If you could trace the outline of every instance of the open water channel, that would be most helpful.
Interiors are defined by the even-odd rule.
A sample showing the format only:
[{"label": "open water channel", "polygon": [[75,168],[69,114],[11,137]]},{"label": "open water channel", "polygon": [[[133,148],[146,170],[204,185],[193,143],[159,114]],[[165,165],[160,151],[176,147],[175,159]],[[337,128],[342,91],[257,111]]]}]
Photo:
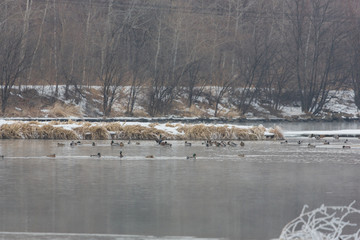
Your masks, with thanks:
[{"label": "open water channel", "polygon": [[[360,199],[360,139],[350,139],[351,149],[342,149],[343,140],[328,139],[332,142],[326,146],[319,143],[314,139],[303,138],[305,144],[297,145],[298,139],[289,139],[286,145],[271,141],[245,142],[245,147],[205,147],[201,141],[193,142],[191,147],[185,147],[183,142],[172,141],[173,147],[161,147],[153,141],[141,141],[139,146],[133,142],[122,147],[110,145],[110,141],[96,141],[96,146],[91,146],[90,140],[79,146],[70,147],[69,141],[35,140],[0,140],[0,153],[5,156],[0,162],[0,232],[39,232],[111,234],[157,236],[193,236],[199,238],[251,239],[266,240],[278,237],[284,225],[299,215],[304,204],[310,205],[310,209],[318,208],[321,204],[343,206]],[[312,149],[305,146],[309,142],[319,144],[317,148]],[[186,160],[193,152],[199,157],[195,160]],[[89,155],[102,153],[102,158],[93,158]],[[118,158],[120,148],[123,152],[124,158]],[[58,147],[57,142],[64,142],[66,146]],[[57,154],[55,158],[45,156],[53,153]],[[353,205],[359,209],[360,201]],[[154,158],[144,158],[152,154]]]}]

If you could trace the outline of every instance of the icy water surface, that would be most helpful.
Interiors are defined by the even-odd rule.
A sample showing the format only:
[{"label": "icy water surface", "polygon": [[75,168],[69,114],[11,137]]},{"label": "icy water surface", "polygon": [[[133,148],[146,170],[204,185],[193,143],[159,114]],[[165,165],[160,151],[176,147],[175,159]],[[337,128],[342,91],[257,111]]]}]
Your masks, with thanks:
[{"label": "icy water surface", "polygon": [[[98,141],[94,148],[89,141],[80,146],[70,147],[68,141],[64,147],[57,147],[58,141],[46,140],[0,140],[0,153],[6,157],[0,161],[0,232],[42,232],[111,234],[157,236],[191,236],[200,238],[253,239],[271,239],[279,236],[282,228],[285,224],[299,215],[304,204],[308,204],[311,209],[319,207],[322,203],[329,205],[349,205],[352,201],[360,199],[360,139],[350,139],[351,149],[342,149],[343,140],[330,139],[331,145],[324,145],[314,140],[304,139],[305,144],[297,145],[298,139],[290,139],[288,145],[277,142],[245,142],[245,147],[213,147],[207,148],[200,142],[193,142],[193,147],[185,147],[183,142],[172,141],[173,147],[162,147],[151,141],[141,141],[140,145],[126,144],[123,148],[110,146],[110,141]],[[318,145],[315,149],[306,148],[306,144],[310,141]],[[196,161],[185,159],[194,153],[198,155]],[[103,154],[102,158],[92,158],[88,156],[99,153]],[[118,156],[121,148],[125,157],[121,159]],[[54,153],[56,158],[45,157]],[[152,154],[154,158],[144,158]],[[354,205],[359,209],[359,201]],[[245,157],[237,156],[244,153]]]}]

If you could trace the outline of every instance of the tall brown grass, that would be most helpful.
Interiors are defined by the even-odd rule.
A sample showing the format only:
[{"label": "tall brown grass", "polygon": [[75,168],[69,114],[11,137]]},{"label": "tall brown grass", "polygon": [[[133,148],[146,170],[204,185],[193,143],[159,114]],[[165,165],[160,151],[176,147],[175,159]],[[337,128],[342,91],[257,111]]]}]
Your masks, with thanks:
[{"label": "tall brown grass", "polygon": [[62,117],[77,116],[81,116],[80,110],[78,106],[72,105],[67,105],[56,102],[52,107],[48,109],[49,111],[48,117]]},{"label": "tall brown grass", "polygon": [[27,123],[17,122],[12,124],[5,124],[0,127],[0,138],[3,139],[78,139],[77,134],[71,130],[64,129],[60,127],[55,127],[51,125],[35,125],[32,123]]},{"label": "tall brown grass", "polygon": [[270,128],[269,131],[269,132],[274,134],[274,139],[280,140],[284,139],[284,136],[282,130],[279,126],[275,126],[274,128]]},{"label": "tall brown grass", "polygon": [[[118,123],[99,123],[95,124],[86,122],[77,123],[79,126],[69,130],[59,125],[73,124],[75,123],[70,121],[66,123],[52,122],[45,124],[31,121],[33,122],[17,122],[0,126],[0,138],[4,139],[84,139],[87,135],[87,139],[98,140],[105,140],[115,136],[115,138],[122,139],[145,140],[151,140],[158,139],[160,135],[164,138],[173,140],[177,139],[208,140],[212,139],[221,140],[257,140],[264,139],[264,134],[266,130],[262,125],[249,128],[242,128],[225,125],[221,126],[198,124],[191,125],[183,124],[165,124],[166,126],[175,128],[180,134],[173,134],[157,128],[158,124],[149,124],[148,126],[138,125],[129,125]],[[274,134],[276,139],[283,138],[280,128],[276,128],[271,130]]]},{"label": "tall brown grass", "polygon": [[223,140],[227,139],[250,140],[258,140],[264,138],[265,129],[263,126],[253,127],[249,129],[233,127],[226,126],[207,126],[203,124],[199,124],[195,125],[184,125],[177,128],[178,131],[184,133],[184,139],[206,140],[215,139],[219,139],[217,140],[223,139]]}]

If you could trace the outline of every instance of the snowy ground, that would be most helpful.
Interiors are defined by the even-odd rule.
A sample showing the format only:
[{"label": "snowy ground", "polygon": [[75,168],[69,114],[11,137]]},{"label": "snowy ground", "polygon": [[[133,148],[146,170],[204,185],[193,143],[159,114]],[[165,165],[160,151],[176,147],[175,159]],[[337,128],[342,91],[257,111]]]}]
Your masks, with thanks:
[{"label": "snowy ground", "polygon": [[[274,115],[262,105],[257,102],[252,103],[252,109],[243,116],[237,111],[235,106],[231,105],[225,96],[219,105],[218,114],[219,117],[229,119],[243,117],[247,119],[256,119],[260,118],[264,119],[295,118],[299,119],[306,118],[305,114],[301,111],[300,103],[295,103],[290,106],[282,106],[279,112]],[[76,99],[66,99],[64,95],[65,91],[65,86],[59,86],[59,93],[57,99],[65,105],[75,107],[78,114],[68,113],[67,117],[102,117],[101,86],[92,86],[91,89],[83,87],[84,93],[89,97],[85,98],[81,97]],[[347,90],[342,91],[331,91],[329,95],[329,101],[325,106],[321,114],[322,118],[327,118],[335,115],[350,118],[359,118],[360,112],[354,102],[354,95],[353,91]],[[215,106],[209,106],[206,98],[201,96],[194,102],[193,106],[189,109],[186,104],[187,99],[185,95],[175,100],[176,108],[176,113],[169,113],[163,117],[195,117],[210,118],[214,116],[215,110]],[[119,98],[115,100],[113,107],[113,117],[124,117],[127,104],[127,99],[126,94],[129,90],[128,86],[119,88]],[[149,117],[146,111],[146,95],[140,91],[134,109],[134,115],[137,117]],[[55,86],[28,86],[29,89],[35,89],[40,97],[54,98]],[[53,117],[51,107],[47,105],[43,105],[37,115],[31,115],[31,117]],[[14,103],[10,108],[19,115],[12,116],[24,116],[26,110]],[[23,95],[17,94],[18,99],[24,99]]]}]

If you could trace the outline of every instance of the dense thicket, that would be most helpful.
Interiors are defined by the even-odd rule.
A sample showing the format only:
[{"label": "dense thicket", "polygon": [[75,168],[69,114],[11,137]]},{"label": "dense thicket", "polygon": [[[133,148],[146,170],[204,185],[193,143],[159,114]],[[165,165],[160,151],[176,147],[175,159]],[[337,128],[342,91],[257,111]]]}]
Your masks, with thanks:
[{"label": "dense thicket", "polygon": [[[354,89],[355,101],[360,108],[360,2],[355,0],[153,0],[4,0],[0,2],[0,77],[2,112],[4,113],[13,85],[23,87],[30,84],[56,84],[54,95],[58,94],[58,85],[66,85],[66,96],[71,85],[80,96],[85,86],[102,85],[103,113],[108,116],[121,86],[131,86],[127,96],[127,113],[132,114],[140,92],[145,93],[147,110],[152,116],[169,111],[175,98],[181,93],[187,95],[189,108],[201,93],[215,106],[215,112],[224,95],[230,96],[231,103],[245,114],[255,100],[278,110],[285,101],[298,101],[301,105],[303,112],[317,114],[329,99],[329,91],[344,87]],[[205,91],[203,86],[210,86]]]}]

